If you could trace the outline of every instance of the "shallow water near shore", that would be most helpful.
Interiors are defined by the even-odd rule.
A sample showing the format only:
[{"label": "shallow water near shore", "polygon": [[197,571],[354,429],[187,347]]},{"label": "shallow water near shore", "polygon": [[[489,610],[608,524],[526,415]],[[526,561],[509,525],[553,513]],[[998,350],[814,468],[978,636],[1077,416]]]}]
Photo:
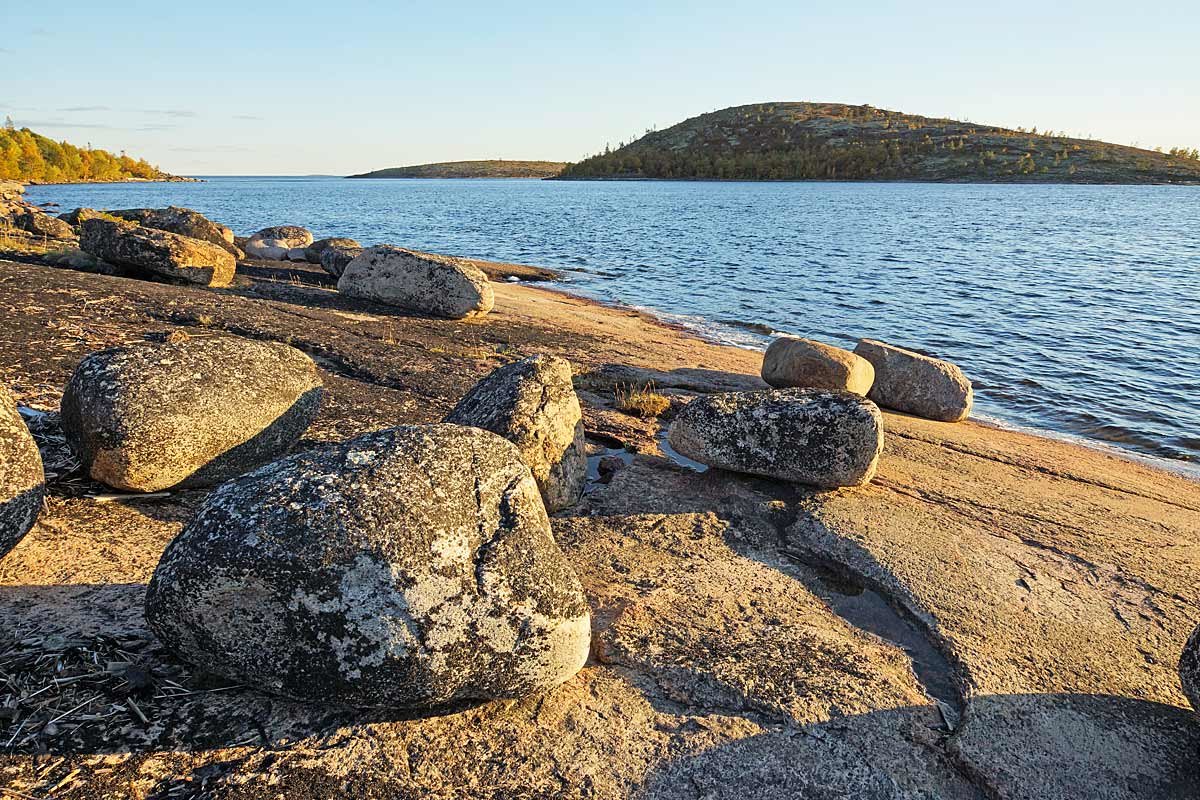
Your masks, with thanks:
[{"label": "shallow water near shore", "polygon": [[31,201],[106,208],[181,205],[197,209],[245,234],[273,224],[302,224],[319,236],[350,236],[366,243],[394,243],[427,250],[562,269],[570,292],[647,309],[731,345],[763,348],[776,330],[852,347],[858,337],[878,338],[945,357],[960,364],[976,384],[976,411],[1006,423],[1092,439],[1142,454],[1195,463],[1200,457],[1200,231],[1200,187],[1182,187],[690,182],[569,182],[510,180],[352,180],[320,178],[213,178],[199,184],[102,184],[29,187]]}]

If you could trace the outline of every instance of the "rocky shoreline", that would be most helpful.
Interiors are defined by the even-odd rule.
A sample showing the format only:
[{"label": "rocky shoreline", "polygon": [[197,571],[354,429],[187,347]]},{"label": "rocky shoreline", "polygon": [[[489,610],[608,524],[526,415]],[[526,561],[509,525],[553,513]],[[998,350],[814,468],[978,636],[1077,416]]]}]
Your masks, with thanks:
[{"label": "rocky shoreline", "polygon": [[[293,263],[241,258],[225,286],[121,277],[96,261],[73,268],[0,260],[0,382],[11,389],[46,464],[46,501],[35,527],[0,561],[0,606],[10,624],[0,637],[0,665],[7,677],[0,786],[29,796],[94,797],[698,797],[1075,798],[1195,797],[1200,785],[1200,730],[1176,666],[1200,616],[1200,484],[1103,452],[973,422],[940,422],[879,409],[856,396],[903,386],[870,345],[853,358],[793,343],[785,366],[768,374],[774,385],[808,384],[825,399],[790,429],[812,435],[819,414],[860,414],[859,447],[878,441],[872,462],[846,462],[837,488],[820,489],[744,469],[778,452],[721,445],[732,471],[695,464],[715,442],[703,432],[753,406],[705,408],[731,392],[765,397],[763,355],[703,341],[642,314],[496,278],[479,284],[480,264],[393,248],[377,253],[371,281],[393,269],[453,281],[460,301],[436,315],[393,302],[392,290],[358,295],[333,289],[366,263],[337,275],[304,257],[311,235]],[[192,666],[177,629],[163,623],[167,594],[146,620],[142,600],[168,541],[198,547],[217,533],[212,508],[269,509],[282,482],[261,470],[220,490],[139,484],[137,496],[98,483],[65,442],[77,402],[62,395],[84,358],[108,348],[218,349],[210,372],[244,357],[220,349],[228,339],[297,351],[311,361],[323,399],[289,456],[323,464],[338,450],[387,428],[453,421],[483,427],[513,441],[533,472],[520,501],[476,489],[480,509],[545,498],[553,545],[587,601],[591,644],[579,673],[514,699],[481,699],[477,689],[427,711],[356,710],[251,689],[242,674]],[[544,428],[495,411],[519,402],[501,388],[524,381],[560,399],[550,417],[565,420],[545,466],[517,432]],[[909,363],[947,375],[945,389],[916,409],[955,420],[965,414],[952,371]],[[644,416],[628,401],[629,387],[643,387],[667,401],[660,416]],[[217,395],[205,405],[217,419],[248,420],[262,399],[236,409]],[[107,252],[144,271],[157,249],[112,245]],[[509,511],[505,525],[535,531],[542,522]],[[582,487],[552,479],[587,466]],[[126,238],[124,222],[83,222]],[[181,234],[142,232],[134,240],[157,243]],[[566,584],[562,619],[579,619]],[[572,448],[582,451],[580,465],[561,468]],[[296,397],[317,385],[306,378],[296,383]],[[292,435],[264,444],[287,450]]]}]

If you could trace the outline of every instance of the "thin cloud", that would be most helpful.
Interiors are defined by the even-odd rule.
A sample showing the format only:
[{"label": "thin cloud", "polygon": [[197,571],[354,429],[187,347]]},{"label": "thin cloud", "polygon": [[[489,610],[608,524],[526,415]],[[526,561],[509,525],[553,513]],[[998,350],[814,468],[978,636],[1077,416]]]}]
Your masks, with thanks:
[{"label": "thin cloud", "polygon": [[124,129],[111,125],[99,123],[80,123],[57,120],[46,120],[34,121],[21,119],[14,122],[22,127],[28,127],[33,129],[52,128],[89,129],[122,130]]},{"label": "thin cloud", "polygon": [[141,109],[137,112],[140,113],[165,116],[175,118],[193,118],[198,116],[197,112],[188,110],[181,110],[169,109],[165,110],[149,109]]},{"label": "thin cloud", "polygon": [[266,118],[259,116],[255,115],[243,114],[238,114],[233,116],[234,119],[242,120],[257,121],[261,121]]},{"label": "thin cloud", "polygon": [[69,113],[98,112],[111,111],[112,109],[107,106],[76,106],[75,107],[71,107],[56,109],[60,112]]},{"label": "thin cloud", "polygon": [[172,152],[191,153],[199,153],[220,152],[224,153],[245,152],[251,152],[252,148],[234,145],[216,145],[204,147],[173,147],[169,148]]}]

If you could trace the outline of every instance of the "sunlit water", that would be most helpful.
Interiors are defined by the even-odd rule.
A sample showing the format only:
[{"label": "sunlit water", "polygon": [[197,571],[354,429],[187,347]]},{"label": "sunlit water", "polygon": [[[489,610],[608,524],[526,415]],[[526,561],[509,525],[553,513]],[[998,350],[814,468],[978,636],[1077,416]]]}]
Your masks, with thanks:
[{"label": "sunlit water", "polygon": [[697,182],[568,182],[480,180],[348,180],[333,178],[214,178],[205,183],[44,186],[28,189],[32,201],[104,208],[180,205],[194,208],[246,234],[272,224],[300,223],[321,236],[337,235],[428,250],[559,268],[567,273],[569,290],[597,298],[644,307],[730,343],[763,348],[771,331],[786,331],[850,347],[858,337],[872,337],[938,354],[959,363],[976,383],[976,413],[1014,424],[1089,438],[1139,452],[1182,461],[1200,460],[1200,187],[1151,187]]}]

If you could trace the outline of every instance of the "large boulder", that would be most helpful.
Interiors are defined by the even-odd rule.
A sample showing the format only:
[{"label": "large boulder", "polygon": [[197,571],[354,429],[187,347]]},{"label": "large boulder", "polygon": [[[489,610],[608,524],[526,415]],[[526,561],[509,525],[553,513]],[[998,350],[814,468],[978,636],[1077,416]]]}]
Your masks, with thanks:
[{"label": "large boulder", "polygon": [[445,422],[476,427],[496,433],[516,445],[539,487],[548,511],[554,512],[576,504],[586,485],[587,469],[586,445],[580,405],[572,383],[572,366],[564,358],[536,355],[498,368],[476,384],[447,416]]},{"label": "large boulder", "polygon": [[305,249],[306,260],[313,264],[322,264],[322,255],[326,250],[331,248],[356,249],[361,252],[363,246],[354,239],[338,237],[332,237],[315,241]]},{"label": "large boulder", "polygon": [[79,229],[83,222],[89,219],[112,219],[113,217],[105,212],[100,211],[89,207],[80,207],[61,214],[57,217],[71,226],[75,229]]},{"label": "large boulder", "polygon": [[852,393],[810,389],[783,389],[757,392],[736,392],[701,397],[689,403],[671,424],[668,436],[669,445],[683,455],[708,466],[827,488],[861,485],[873,478],[883,440],[883,418],[875,403]]},{"label": "large boulder", "polygon": [[313,243],[313,237],[310,231],[302,227],[289,225],[283,225],[262,229],[249,238],[243,248],[247,257],[268,260],[285,260],[293,248],[304,248]]},{"label": "large boulder", "polygon": [[338,290],[346,295],[364,298],[399,307],[416,313],[456,319],[484,316],[494,305],[494,296],[486,275],[466,260],[445,256],[429,254],[389,245],[370,247],[347,265],[338,283]]},{"label": "large boulder", "polygon": [[1184,648],[1178,667],[1183,691],[1196,712],[1200,714],[1200,625],[1191,634]]},{"label": "large boulder", "polygon": [[282,456],[304,432],[319,409],[322,383],[314,363],[307,355],[287,345],[227,337],[131,346],[96,352],[82,359],[67,385],[61,402],[63,427],[69,443],[92,477],[117,489],[146,492],[219,483]]},{"label": "large boulder", "polygon": [[[240,258],[242,253],[225,234],[228,229],[213,222],[198,212],[185,208],[171,206],[163,209],[130,209],[110,211],[111,216],[135,222],[146,227],[165,231],[212,243],[224,249],[236,258]],[[230,238],[233,232],[229,231]]]},{"label": "large boulder", "polygon": [[462,700],[522,697],[560,684],[581,669],[589,653],[590,614],[578,579],[556,544],[535,483],[515,447],[492,433],[468,427],[435,425],[393,428],[283,459],[216,489],[193,520],[167,547],[148,587],[145,618],[163,643],[185,660],[230,679],[300,700],[360,707],[426,707]]},{"label": "large boulder", "polygon": [[0,386],[0,557],[9,552],[33,526],[43,503],[45,484],[42,460],[38,448],[17,409],[14,399],[6,387]]},{"label": "large boulder", "polygon": [[871,363],[875,371],[875,379],[868,397],[881,406],[898,411],[934,420],[952,422],[961,421],[969,415],[973,401],[973,386],[961,369],[952,363],[874,340],[861,339],[853,351]]},{"label": "large boulder", "polygon": [[80,246],[87,253],[109,263],[136,268],[169,278],[214,287],[223,287],[231,285],[236,269],[235,257],[216,244],[131,223],[97,218],[85,220],[81,226]]},{"label": "large boulder", "polygon": [[363,251],[363,247],[356,247],[335,245],[326,248],[321,252],[320,265],[326,272],[335,277],[340,278],[348,264],[360,255]]},{"label": "large boulder", "polygon": [[761,371],[763,380],[775,388],[815,388],[846,391],[865,396],[869,391],[874,379],[874,369],[870,362],[852,352],[809,339],[791,336],[781,336],[773,341],[766,351]]}]

